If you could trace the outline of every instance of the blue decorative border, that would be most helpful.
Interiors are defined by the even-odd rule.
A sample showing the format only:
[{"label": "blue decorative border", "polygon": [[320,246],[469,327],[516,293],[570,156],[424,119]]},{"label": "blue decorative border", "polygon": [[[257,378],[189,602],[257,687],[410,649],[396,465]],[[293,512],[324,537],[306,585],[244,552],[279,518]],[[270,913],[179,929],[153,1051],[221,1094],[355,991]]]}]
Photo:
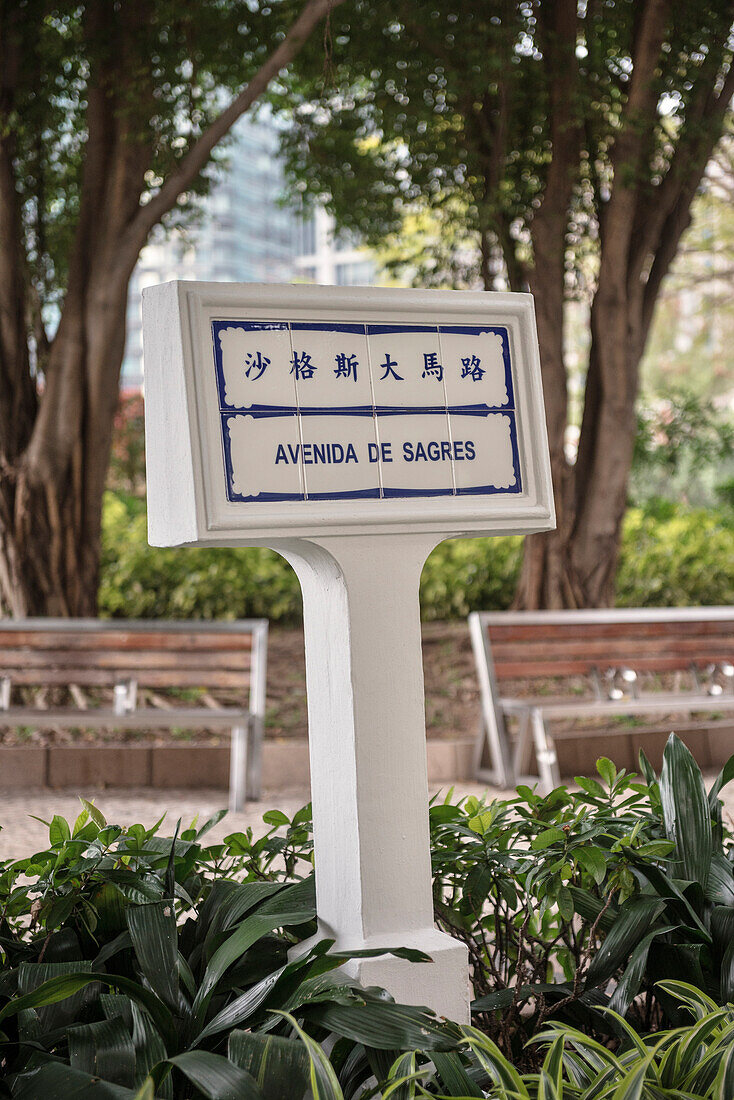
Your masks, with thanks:
[{"label": "blue decorative border", "polygon": [[[309,322],[212,320],[212,337],[226,481],[226,495],[229,502],[277,502],[313,500],[389,499],[478,495],[519,494],[522,490],[508,328],[503,326],[394,324],[389,325],[331,322]],[[448,415],[453,414],[484,417],[497,412],[510,418],[510,433],[515,486],[500,488],[490,485],[451,489],[425,489],[375,488],[327,493],[261,493],[256,496],[247,496],[233,492],[234,472],[231,451],[231,441],[227,423],[231,418],[247,415],[257,419],[289,416],[397,416]],[[224,400],[225,384],[222,353],[219,337],[222,329],[240,328],[246,331],[336,331],[368,335],[411,332],[474,335],[489,333],[500,335],[508,400],[504,405],[490,407],[485,404],[436,406],[385,406],[379,405],[340,407],[311,407],[258,405],[242,408],[227,405]]]}]

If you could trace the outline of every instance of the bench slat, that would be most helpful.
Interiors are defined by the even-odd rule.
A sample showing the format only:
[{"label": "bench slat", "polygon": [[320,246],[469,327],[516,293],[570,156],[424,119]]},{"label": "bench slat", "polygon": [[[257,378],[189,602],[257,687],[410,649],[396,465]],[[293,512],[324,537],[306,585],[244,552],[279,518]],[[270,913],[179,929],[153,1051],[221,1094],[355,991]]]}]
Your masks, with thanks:
[{"label": "bench slat", "polygon": [[195,653],[185,652],[140,650],[135,652],[124,650],[91,650],[81,657],[78,651],[21,649],[0,649],[0,670],[57,668],[70,670],[84,668],[139,670],[141,681],[150,670],[177,669],[200,670],[203,675],[212,677],[210,672],[222,670],[241,672],[246,681],[249,677],[251,652],[201,652]]},{"label": "bench slat", "polygon": [[[126,669],[126,674],[144,687],[162,688],[213,687],[242,690],[250,684],[249,675],[223,670],[202,670],[172,669],[141,671],[132,676],[132,669]],[[79,668],[72,669],[51,669],[42,670],[14,670],[12,674],[13,686],[59,686],[74,683],[79,686],[98,687],[114,686],[121,678],[114,670]]]},{"label": "bench slat", "polygon": [[253,642],[252,635],[230,633],[219,635],[209,632],[200,635],[181,633],[110,631],[100,632],[93,630],[78,632],[11,631],[0,627],[0,649],[15,648],[28,645],[37,650],[51,651],[58,650],[76,651],[101,650],[163,650],[203,652],[250,652]]},{"label": "bench slat", "polygon": [[[572,676],[589,673],[601,664],[598,659],[584,661],[579,658],[573,660],[549,659],[538,661],[527,660],[495,664],[496,679],[503,680],[529,678],[548,678],[556,676]],[[676,657],[664,657],[660,658],[648,657],[622,662],[631,665],[638,672],[667,672],[685,670],[691,665],[691,658],[683,659]],[[705,659],[718,662],[731,660],[731,649],[715,655],[707,655]]]},{"label": "bench slat", "polygon": [[734,632],[734,617],[729,620],[718,619],[710,621],[698,620],[675,623],[670,621],[652,622],[598,623],[583,622],[573,623],[553,623],[499,624],[495,622],[485,623],[493,642],[508,641],[514,643],[545,640],[556,641],[592,638],[622,638],[631,639],[664,637],[672,632],[679,637],[706,637],[712,635],[732,636]]},{"label": "bench slat", "polygon": [[117,715],[109,708],[90,708],[84,711],[55,708],[47,709],[14,707],[5,712],[0,712],[0,728],[4,726],[22,725],[44,730],[56,726],[64,728],[129,728],[140,729],[173,728],[194,729],[227,728],[250,720],[251,716],[248,711],[238,708],[207,709],[203,708],[174,708],[170,710],[147,708],[137,710],[125,715]]}]

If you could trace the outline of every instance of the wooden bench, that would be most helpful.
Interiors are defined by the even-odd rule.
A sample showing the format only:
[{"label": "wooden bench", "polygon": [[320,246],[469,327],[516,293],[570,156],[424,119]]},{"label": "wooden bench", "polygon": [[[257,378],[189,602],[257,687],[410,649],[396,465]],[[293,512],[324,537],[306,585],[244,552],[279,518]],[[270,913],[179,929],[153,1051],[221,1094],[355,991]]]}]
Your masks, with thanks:
[{"label": "wooden bench", "polygon": [[[480,779],[510,788],[530,772],[533,743],[541,789],[547,793],[561,782],[555,742],[560,738],[584,738],[589,731],[575,729],[552,732],[549,724],[555,720],[616,719],[625,716],[708,714],[720,715],[734,712],[734,607],[669,609],[625,609],[539,612],[473,613],[468,618],[480,689],[482,720],[477,742],[476,771]],[[508,681],[523,681],[534,693],[525,697],[510,696],[505,689]],[[604,727],[604,737],[630,731]],[[516,728],[512,744],[508,736],[509,722]]]},{"label": "wooden bench", "polygon": [[[230,783],[230,809],[241,809],[245,798],[259,799],[264,724],[268,620],[243,620],[228,622],[177,622],[80,619],[27,619],[0,621],[0,726],[132,729],[231,729]],[[221,705],[210,693],[223,690],[237,699],[236,705]],[[204,705],[190,705],[185,696],[198,688]],[[178,693],[176,698],[162,696],[165,691]]]}]

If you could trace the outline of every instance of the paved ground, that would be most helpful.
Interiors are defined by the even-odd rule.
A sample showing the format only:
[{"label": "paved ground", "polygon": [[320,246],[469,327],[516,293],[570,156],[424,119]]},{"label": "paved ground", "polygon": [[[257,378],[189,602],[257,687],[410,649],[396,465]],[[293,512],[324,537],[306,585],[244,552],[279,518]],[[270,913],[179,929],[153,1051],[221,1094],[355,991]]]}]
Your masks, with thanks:
[{"label": "paved ground", "polygon": [[[185,828],[198,812],[200,821],[227,805],[227,792],[217,790],[153,791],[146,789],[121,791],[82,791],[83,796],[94,801],[109,822],[131,824],[139,822],[147,826],[151,825],[166,811],[171,830],[180,816]],[[69,792],[41,790],[25,790],[16,794],[4,791],[0,796],[0,860],[22,858],[41,848],[48,837],[47,827],[36,818],[49,821],[55,813],[73,822],[81,809],[77,796]],[[267,809],[278,808],[290,816],[311,797],[306,790],[265,792],[261,803],[249,803],[244,811],[227,815],[208,835],[213,840],[250,826],[255,830],[265,831],[261,816]],[[486,788],[478,784],[462,783],[456,787],[457,794],[482,793]]]},{"label": "paved ground", "polygon": [[[166,811],[171,829],[180,816],[185,828],[198,812],[201,820],[227,805],[226,792],[217,790],[153,791],[146,789],[113,792],[86,790],[81,792],[99,807],[109,822],[130,824],[139,822],[147,826],[152,824]],[[47,836],[47,829],[36,817],[48,821],[55,813],[73,821],[79,813],[80,803],[75,794],[43,790],[26,790],[15,794],[4,791],[0,796],[0,860],[25,857],[43,846]],[[229,833],[251,826],[257,832],[266,830],[261,817],[267,809],[278,808],[290,816],[309,799],[309,792],[304,789],[264,793],[261,803],[249,803],[244,811],[227,815],[209,834],[212,840],[220,839]],[[455,797],[471,794],[479,795],[489,790],[490,795],[506,796],[508,792],[461,780],[454,787]],[[723,792],[724,805],[730,828],[734,831],[734,781]],[[715,776],[709,775],[705,777],[707,788]],[[431,793],[447,788],[434,786]]]}]

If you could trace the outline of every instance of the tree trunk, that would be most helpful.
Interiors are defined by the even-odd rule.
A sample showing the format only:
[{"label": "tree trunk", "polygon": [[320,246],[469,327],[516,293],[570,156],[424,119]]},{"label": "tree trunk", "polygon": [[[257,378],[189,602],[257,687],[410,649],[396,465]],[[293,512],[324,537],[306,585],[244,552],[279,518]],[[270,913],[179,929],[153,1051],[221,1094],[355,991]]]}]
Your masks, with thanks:
[{"label": "tree trunk", "polygon": [[[101,511],[124,346],[126,298],[117,294],[117,301],[108,301],[102,323],[98,309],[86,301],[78,306],[79,317],[71,318],[68,303],[64,314],[70,325],[54,339],[54,353],[64,360],[73,355],[77,360],[79,385],[74,387],[76,403],[72,409],[61,397],[58,416],[65,419],[64,453],[68,455],[67,461],[44,440],[44,447],[33,461],[22,461],[16,469],[0,474],[0,510],[2,514],[2,559],[6,566],[0,573],[0,596],[11,615],[92,616],[96,614],[100,559]],[[95,381],[104,378],[101,393]],[[81,349],[76,333],[82,333]]]},{"label": "tree trunk", "polygon": [[[308,0],[288,31],[241,91],[189,148],[147,203],[141,203],[145,174],[152,161],[156,104],[150,56],[139,51],[138,28],[151,14],[141,0],[114,7],[100,0],[83,5],[82,30],[96,46],[88,80],[83,176],[60,323],[37,376],[30,369],[27,323],[29,298],[19,195],[14,177],[13,125],[0,126],[0,607],[14,615],[94,616],[100,567],[101,512],[124,347],[128,278],[150,232],[198,177],[216,145],[301,48],[320,21],[345,0]],[[12,35],[0,35],[0,122],[13,118],[14,80],[23,62]],[[110,48],[99,52],[99,41]]]},{"label": "tree trunk", "polygon": [[567,606],[572,597],[567,583],[566,541],[570,524],[570,472],[565,456],[565,435],[568,411],[567,383],[564,348],[565,259],[568,212],[578,171],[581,133],[581,122],[574,104],[578,75],[575,48],[578,16],[576,0],[559,0],[554,4],[538,8],[539,29],[550,77],[550,129],[553,152],[542,202],[532,221],[533,266],[529,281],[535,300],[551,467],[557,522],[556,531],[529,536],[525,541],[523,563],[514,606],[526,608],[559,608]]}]

